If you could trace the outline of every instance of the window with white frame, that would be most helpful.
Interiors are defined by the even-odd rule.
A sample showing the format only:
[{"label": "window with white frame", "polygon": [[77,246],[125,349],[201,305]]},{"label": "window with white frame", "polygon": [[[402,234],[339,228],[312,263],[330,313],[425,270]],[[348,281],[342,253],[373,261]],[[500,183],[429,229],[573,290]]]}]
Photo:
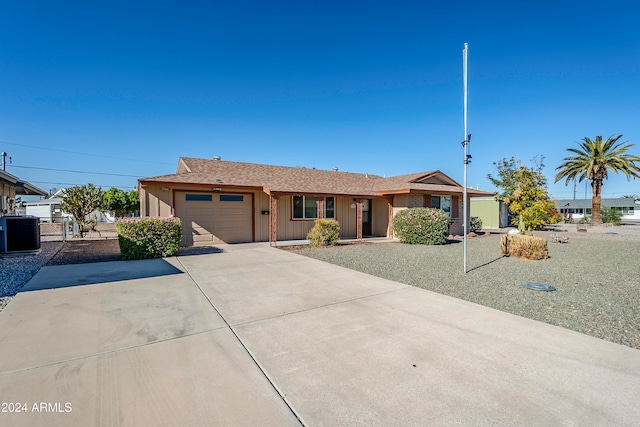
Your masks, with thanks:
[{"label": "window with white frame", "polygon": [[[317,202],[318,198],[313,196],[292,196],[292,219],[318,219]],[[335,197],[324,197],[324,218],[335,219]]]}]

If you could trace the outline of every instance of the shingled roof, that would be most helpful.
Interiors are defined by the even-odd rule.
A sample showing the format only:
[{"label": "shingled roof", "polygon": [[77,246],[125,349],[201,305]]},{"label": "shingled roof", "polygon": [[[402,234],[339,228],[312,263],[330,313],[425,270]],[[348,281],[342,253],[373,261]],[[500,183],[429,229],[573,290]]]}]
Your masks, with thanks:
[{"label": "shingled roof", "polygon": [[[141,179],[139,183],[194,184],[202,184],[220,187],[233,186],[260,189],[268,193],[322,194],[359,196],[376,196],[420,190],[429,192],[462,193],[463,187],[439,171],[423,172],[387,178],[376,175],[271,165],[192,158],[180,158],[177,173]],[[473,190],[473,193],[492,194]]]}]

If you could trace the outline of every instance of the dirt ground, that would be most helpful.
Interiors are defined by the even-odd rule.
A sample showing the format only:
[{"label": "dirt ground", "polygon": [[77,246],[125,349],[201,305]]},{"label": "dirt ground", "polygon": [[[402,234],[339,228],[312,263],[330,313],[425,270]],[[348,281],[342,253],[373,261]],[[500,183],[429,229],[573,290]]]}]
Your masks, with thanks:
[{"label": "dirt ground", "polygon": [[117,239],[87,240],[79,239],[65,242],[61,249],[46,265],[58,265],[87,263],[113,261],[121,260],[119,245]]}]

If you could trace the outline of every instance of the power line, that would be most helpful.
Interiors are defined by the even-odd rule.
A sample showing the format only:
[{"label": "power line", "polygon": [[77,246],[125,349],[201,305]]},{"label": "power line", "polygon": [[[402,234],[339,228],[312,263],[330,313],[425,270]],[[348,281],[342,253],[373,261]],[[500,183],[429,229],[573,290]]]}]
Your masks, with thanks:
[{"label": "power line", "polygon": [[[69,183],[61,182],[39,181],[34,181],[30,180],[29,183],[46,184],[62,185],[75,186],[86,185],[86,183]],[[114,187],[122,189],[125,189],[136,188],[136,186],[125,186],[113,185],[97,184],[93,184],[99,187]]]},{"label": "power line", "polygon": [[142,176],[129,175],[123,174],[118,174],[99,172],[90,171],[86,171],[68,170],[64,169],[46,168],[29,166],[9,165],[8,166],[17,168],[32,169],[63,172],[76,173],[84,174],[116,176],[123,177],[142,178]]},{"label": "power line", "polygon": [[24,144],[12,143],[4,141],[0,141],[0,143],[9,145],[25,147],[59,152],[89,156],[103,158],[118,160],[122,160],[139,162],[146,163],[159,164],[168,165],[173,163],[166,162],[162,162],[147,160],[135,159],[95,154],[79,152],[54,148],[37,146]]}]

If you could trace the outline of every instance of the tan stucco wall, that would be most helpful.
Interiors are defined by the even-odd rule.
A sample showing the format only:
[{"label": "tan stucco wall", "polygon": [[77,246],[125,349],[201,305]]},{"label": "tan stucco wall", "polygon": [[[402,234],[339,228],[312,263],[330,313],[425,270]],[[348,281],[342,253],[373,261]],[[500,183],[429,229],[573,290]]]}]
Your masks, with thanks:
[{"label": "tan stucco wall", "polygon": [[145,187],[141,187],[139,195],[141,200],[141,216],[156,217],[168,217],[173,215],[172,206],[173,208],[173,191],[170,187],[156,186],[147,186]]}]

